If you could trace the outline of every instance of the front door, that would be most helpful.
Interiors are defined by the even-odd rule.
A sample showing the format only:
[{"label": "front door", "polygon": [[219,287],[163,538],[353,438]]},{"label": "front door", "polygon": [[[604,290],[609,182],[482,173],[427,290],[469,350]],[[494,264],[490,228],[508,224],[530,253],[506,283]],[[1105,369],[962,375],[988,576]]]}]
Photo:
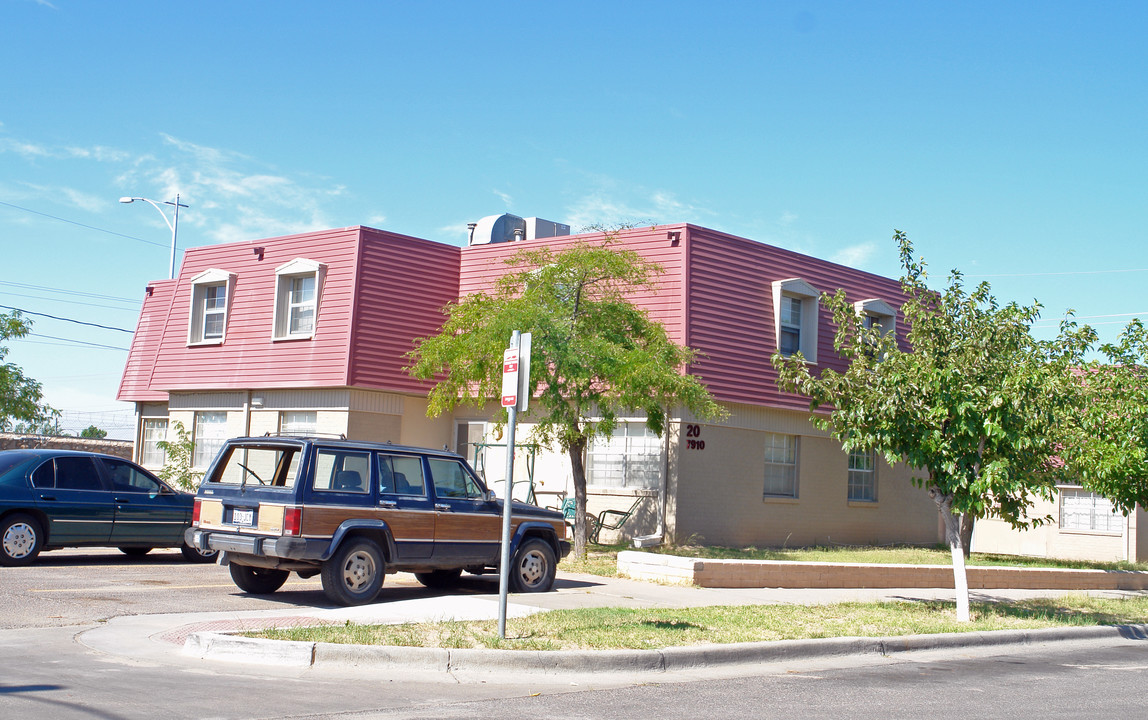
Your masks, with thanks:
[{"label": "front door", "polygon": [[499,503],[487,500],[484,489],[461,462],[447,458],[428,458],[435,495],[436,518],[434,556],[437,564],[495,564],[498,560],[500,552],[502,517]]},{"label": "front door", "polygon": [[137,546],[148,545],[167,547],[180,545],[182,532],[190,524],[191,506],[186,496],[177,495],[141,469],[126,461],[110,459],[100,459],[112,488],[115,511],[111,543]]}]

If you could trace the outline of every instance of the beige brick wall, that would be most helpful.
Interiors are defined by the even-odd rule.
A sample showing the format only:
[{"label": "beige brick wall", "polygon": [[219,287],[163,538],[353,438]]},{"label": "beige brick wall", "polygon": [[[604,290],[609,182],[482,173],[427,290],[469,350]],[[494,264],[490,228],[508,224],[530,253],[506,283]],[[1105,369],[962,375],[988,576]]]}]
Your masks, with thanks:
[{"label": "beige brick wall", "polygon": [[763,430],[703,425],[699,439],[706,441],[704,450],[682,448],[686,438],[678,438],[678,490],[672,525],[674,541],[740,546],[802,546],[824,544],[934,544],[942,539],[936,507],[925,491],[912,486],[908,469],[879,462],[876,503],[849,503],[847,496],[847,456],[837,441],[812,434],[800,436],[798,447],[798,498],[763,498],[765,466]]},{"label": "beige brick wall", "polygon": [[1140,508],[1129,517],[1126,533],[1107,533],[1061,530],[1058,525],[1059,515],[1059,502],[1037,499],[1028,517],[1052,516],[1052,523],[1027,530],[1015,530],[1005,522],[997,519],[982,519],[977,521],[971,549],[976,552],[1108,562],[1129,561],[1134,562],[1148,559],[1148,547],[1136,531],[1141,524],[1145,512]]},{"label": "beige brick wall", "polygon": [[[954,588],[954,576],[951,566],[935,565],[928,566],[699,559],[630,551],[625,551],[618,554],[618,571],[633,578],[679,584],[693,584],[703,587],[746,588]],[[969,589],[1050,589],[1073,590],[1099,589],[1148,590],[1148,573],[1063,569],[1040,569],[1009,567],[968,567],[966,572]]]}]

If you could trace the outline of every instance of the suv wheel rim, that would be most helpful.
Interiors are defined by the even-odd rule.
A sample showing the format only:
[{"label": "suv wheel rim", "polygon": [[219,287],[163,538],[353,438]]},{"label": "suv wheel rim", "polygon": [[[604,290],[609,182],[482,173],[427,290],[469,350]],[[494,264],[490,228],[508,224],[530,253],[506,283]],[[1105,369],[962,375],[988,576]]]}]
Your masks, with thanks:
[{"label": "suv wheel rim", "polygon": [[374,560],[368,552],[358,551],[349,556],[343,566],[343,580],[347,588],[353,591],[359,591],[369,585],[376,573],[376,568]]},{"label": "suv wheel rim", "polygon": [[523,582],[527,585],[532,586],[536,584],[544,577],[546,570],[546,563],[545,559],[540,552],[535,551],[531,551],[524,556],[519,567],[519,572]]},{"label": "suv wheel rim", "polygon": [[31,526],[23,522],[13,523],[5,532],[3,539],[3,550],[11,558],[18,559],[26,557],[32,550],[35,545],[36,539],[35,532]]}]

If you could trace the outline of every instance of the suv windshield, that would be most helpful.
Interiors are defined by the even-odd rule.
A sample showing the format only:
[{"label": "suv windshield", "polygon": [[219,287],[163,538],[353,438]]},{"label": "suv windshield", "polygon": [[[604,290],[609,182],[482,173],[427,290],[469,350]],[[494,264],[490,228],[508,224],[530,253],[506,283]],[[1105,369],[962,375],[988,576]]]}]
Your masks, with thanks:
[{"label": "suv windshield", "polygon": [[275,446],[237,446],[229,446],[224,457],[217,465],[209,482],[233,485],[255,485],[291,488],[295,485],[302,448]]}]

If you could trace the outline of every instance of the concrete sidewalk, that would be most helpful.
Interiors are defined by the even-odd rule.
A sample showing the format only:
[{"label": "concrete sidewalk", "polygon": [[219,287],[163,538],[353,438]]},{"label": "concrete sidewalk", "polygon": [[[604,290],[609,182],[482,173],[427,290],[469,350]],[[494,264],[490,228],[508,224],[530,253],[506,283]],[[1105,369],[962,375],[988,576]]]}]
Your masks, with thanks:
[{"label": "concrete sidewalk", "polygon": [[[887,638],[853,638],[705,646],[643,651],[505,651],[347,646],[318,643],[269,641],[237,637],[231,633],[253,629],[351,623],[382,624],[443,620],[496,619],[498,614],[498,579],[478,578],[467,581],[467,592],[431,594],[422,599],[389,601],[386,585],[374,604],[348,608],[321,608],[296,606],[274,611],[123,616],[79,635],[79,641],[92,649],[117,656],[161,662],[219,661],[280,668],[385,669],[390,673],[445,674],[526,673],[567,677],[611,672],[664,673],[719,664],[734,665],[838,655],[893,652],[948,647],[967,647],[1105,637],[1145,638],[1148,628],[1083,628]],[[511,595],[508,611],[510,618],[560,608],[617,607],[645,608],[761,604],[821,604],[855,600],[953,600],[952,589],[842,589],[698,588],[560,572],[552,593]],[[1004,601],[1065,595],[1063,590],[972,591],[973,601]],[[1122,597],[1142,594],[1134,591],[1084,591],[1097,596]],[[387,578],[390,586],[416,583],[401,573]]]}]

